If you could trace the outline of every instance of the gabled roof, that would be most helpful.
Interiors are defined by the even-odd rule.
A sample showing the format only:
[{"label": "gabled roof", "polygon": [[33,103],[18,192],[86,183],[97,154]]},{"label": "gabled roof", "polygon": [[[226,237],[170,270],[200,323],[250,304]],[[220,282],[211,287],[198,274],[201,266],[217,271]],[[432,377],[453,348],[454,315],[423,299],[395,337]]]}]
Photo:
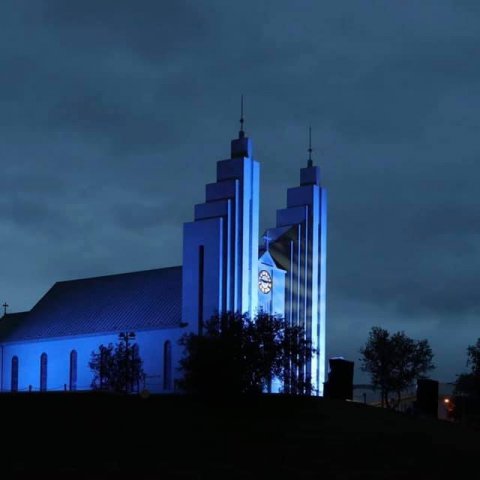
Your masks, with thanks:
[{"label": "gabled roof", "polygon": [[[268,236],[269,242],[269,252],[274,260],[276,265],[287,272],[291,267],[290,262],[290,248],[289,244],[291,240],[296,240],[298,236],[298,225],[287,225],[281,227],[273,228],[266,230],[264,237]],[[265,247],[259,249],[260,256],[266,251]]]},{"label": "gabled roof", "polygon": [[177,267],[166,268],[68,281],[57,282],[34,307],[31,311],[14,314],[7,314],[0,322],[0,341],[4,342],[89,334],[97,334],[110,332],[170,328],[179,327],[181,320],[182,267]]},{"label": "gabled roof", "polygon": [[21,323],[22,323],[29,313],[28,310],[24,312],[8,313],[0,318],[0,339],[6,338],[10,334],[18,328]]},{"label": "gabled roof", "polygon": [[277,269],[279,269],[283,270],[277,263],[272,256],[269,251],[264,251],[262,255],[261,255],[259,259],[259,263],[273,267]]},{"label": "gabled roof", "polygon": [[264,237],[268,236],[269,240],[270,243],[274,243],[292,227],[292,225],[285,225],[287,226],[283,226],[267,229],[264,234]]}]

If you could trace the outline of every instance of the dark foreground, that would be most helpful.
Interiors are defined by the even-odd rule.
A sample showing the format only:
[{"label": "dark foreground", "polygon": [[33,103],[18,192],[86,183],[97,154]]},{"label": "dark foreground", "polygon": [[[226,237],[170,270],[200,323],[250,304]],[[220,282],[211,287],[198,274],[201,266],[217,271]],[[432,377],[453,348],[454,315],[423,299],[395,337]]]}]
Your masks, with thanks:
[{"label": "dark foreground", "polygon": [[471,469],[477,473],[480,454],[480,433],[446,422],[415,418],[359,404],[324,400],[320,398],[297,398],[278,396],[249,397],[209,400],[180,396],[123,397],[80,393],[76,394],[29,394],[0,396],[2,455],[1,478],[116,478],[187,479],[245,479],[290,478],[295,480],[320,478],[339,479],[455,478]]}]

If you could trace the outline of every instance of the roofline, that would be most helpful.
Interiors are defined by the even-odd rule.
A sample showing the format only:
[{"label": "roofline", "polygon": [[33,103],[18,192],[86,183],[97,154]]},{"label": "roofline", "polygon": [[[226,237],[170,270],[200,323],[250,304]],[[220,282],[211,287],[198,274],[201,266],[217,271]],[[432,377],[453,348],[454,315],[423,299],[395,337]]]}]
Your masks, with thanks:
[{"label": "roofline", "polygon": [[99,278],[104,278],[121,276],[126,275],[137,274],[162,270],[182,269],[182,264],[177,266],[165,267],[149,269],[145,270],[127,272],[112,274],[103,275],[88,277],[77,278],[69,280],[63,280],[55,282],[54,285],[87,280],[91,280]]},{"label": "roofline", "polygon": [[[73,335],[54,336],[48,337],[44,336],[40,337],[29,337],[21,339],[0,341],[0,346],[29,343],[35,342],[36,343],[51,341],[61,341],[67,339],[73,339],[79,337],[90,337],[112,335],[117,335],[125,330],[115,330],[113,331],[101,331],[97,332],[81,333]],[[179,325],[175,326],[161,327],[153,328],[149,327],[133,329],[128,329],[134,332],[152,332],[162,330],[182,330],[185,328]]]},{"label": "roofline", "polygon": [[27,315],[32,311],[30,310],[26,311],[14,312],[7,313],[1,316],[0,319],[0,323],[2,323],[2,321],[8,321],[9,317],[27,316],[25,315]]}]

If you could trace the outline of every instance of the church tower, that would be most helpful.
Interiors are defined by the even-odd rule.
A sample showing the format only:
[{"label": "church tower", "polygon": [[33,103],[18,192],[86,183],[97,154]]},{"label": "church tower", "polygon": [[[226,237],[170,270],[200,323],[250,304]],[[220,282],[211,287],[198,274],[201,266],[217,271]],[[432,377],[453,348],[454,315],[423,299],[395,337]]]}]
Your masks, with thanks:
[{"label": "church tower", "polygon": [[265,235],[269,243],[269,252],[277,264],[286,271],[285,284],[285,318],[291,325],[301,325],[316,351],[311,361],[307,361],[303,370],[297,374],[302,378],[311,378],[314,394],[322,395],[325,378],[326,267],[327,198],[325,189],[321,187],[319,167],[313,165],[310,142],[308,164],[300,170],[300,186],[287,189],[287,207],[277,211],[277,227],[267,230]]},{"label": "church tower", "polygon": [[252,143],[243,130],[243,107],[239,137],[231,141],[231,158],[217,162],[217,181],[206,186],[206,201],[195,206],[195,221],[184,224],[183,243],[183,279],[182,320],[189,325],[190,330],[201,333],[203,323],[215,313],[229,311],[247,313],[252,317],[257,311],[257,278],[259,215],[259,185],[260,165],[252,156]]}]

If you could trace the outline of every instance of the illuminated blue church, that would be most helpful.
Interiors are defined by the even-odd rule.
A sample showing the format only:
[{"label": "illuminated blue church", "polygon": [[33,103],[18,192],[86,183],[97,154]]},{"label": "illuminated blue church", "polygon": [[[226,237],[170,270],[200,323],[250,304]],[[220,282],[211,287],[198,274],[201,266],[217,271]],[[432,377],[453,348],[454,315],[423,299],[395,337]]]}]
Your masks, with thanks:
[{"label": "illuminated blue church", "polygon": [[29,312],[5,313],[0,321],[1,391],[32,391],[85,390],[90,388],[92,377],[88,364],[92,352],[102,344],[116,343],[121,332],[134,332],[146,374],[146,388],[153,392],[174,392],[180,374],[177,367],[183,353],[177,341],[186,332],[202,333],[202,323],[218,312],[232,311],[246,313],[253,317],[259,309],[282,316],[294,325],[302,325],[317,351],[302,374],[312,378],[315,394],[322,395],[325,372],[326,219],[327,210],[326,193],[320,184],[320,172],[309,157],[307,167],[300,169],[300,185],[287,190],[286,207],[277,211],[276,225],[266,230],[259,248],[259,231],[260,163],[253,158],[251,140],[244,135],[243,120],[238,139],[231,140],[231,158],[217,162],[216,182],[206,185],[205,202],[195,205],[193,222],[185,223],[183,233],[183,266],[56,282]]}]

